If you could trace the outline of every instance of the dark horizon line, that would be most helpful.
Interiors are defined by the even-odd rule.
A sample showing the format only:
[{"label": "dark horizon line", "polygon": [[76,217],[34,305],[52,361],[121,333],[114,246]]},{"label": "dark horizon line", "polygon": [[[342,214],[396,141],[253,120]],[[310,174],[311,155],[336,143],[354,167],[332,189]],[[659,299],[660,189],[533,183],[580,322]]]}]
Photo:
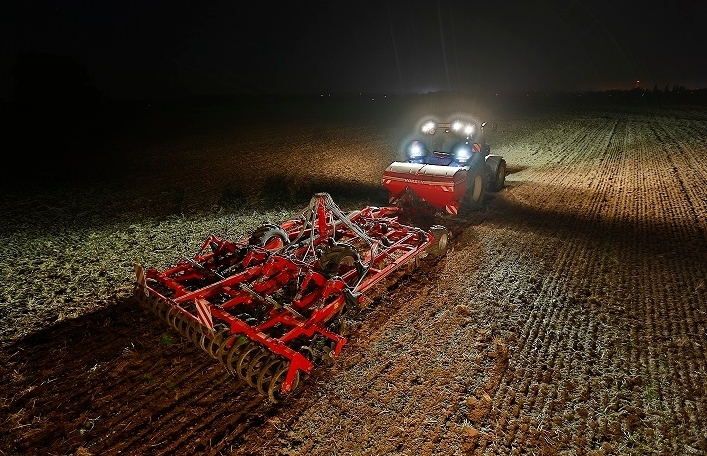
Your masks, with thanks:
[{"label": "dark horizon line", "polygon": [[[428,96],[456,96],[473,97],[486,100],[499,99],[497,100],[537,97],[549,98],[612,95],[645,95],[672,96],[707,95],[707,88],[687,88],[676,84],[671,90],[649,89],[638,87],[630,89],[587,90],[563,91],[536,90],[480,93],[462,90],[443,90],[423,92],[410,92],[404,93],[392,92],[366,91],[354,92],[348,91],[325,93],[303,92],[224,93],[163,96],[151,98],[145,97],[112,97],[101,93],[101,101],[109,103],[162,103],[205,100],[218,101],[241,100],[257,100],[268,101],[294,99],[320,99],[324,100],[333,98],[340,99],[372,98],[372,101],[384,101],[388,98],[393,99]],[[0,98],[0,104],[8,107],[14,103],[11,96],[9,100]]]}]

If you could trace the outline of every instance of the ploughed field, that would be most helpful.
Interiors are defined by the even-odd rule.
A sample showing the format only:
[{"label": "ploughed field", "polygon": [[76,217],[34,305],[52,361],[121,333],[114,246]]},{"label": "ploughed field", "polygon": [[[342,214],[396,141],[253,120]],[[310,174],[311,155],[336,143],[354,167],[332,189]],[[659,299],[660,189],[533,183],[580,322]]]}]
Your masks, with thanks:
[{"label": "ploughed field", "polygon": [[278,118],[274,121],[221,121],[211,128],[187,128],[191,121],[182,119],[172,133],[113,145],[116,167],[62,184],[4,188],[0,224],[0,454],[237,454],[295,455],[364,454],[450,455],[481,454],[706,454],[707,443],[707,107],[624,106],[487,110],[491,150],[507,158],[509,173],[505,190],[487,196],[487,208],[463,218],[420,221],[446,224],[454,233],[450,253],[384,285],[369,297],[334,368],[316,370],[284,404],[274,406],[226,374],[217,362],[184,340],[132,300],[133,262],[163,268],[196,250],[211,232],[239,240],[264,221],[283,221],[307,205],[313,192],[328,191],[344,210],[387,203],[380,179],[384,168],[397,157],[398,143],[413,123],[370,116]]}]

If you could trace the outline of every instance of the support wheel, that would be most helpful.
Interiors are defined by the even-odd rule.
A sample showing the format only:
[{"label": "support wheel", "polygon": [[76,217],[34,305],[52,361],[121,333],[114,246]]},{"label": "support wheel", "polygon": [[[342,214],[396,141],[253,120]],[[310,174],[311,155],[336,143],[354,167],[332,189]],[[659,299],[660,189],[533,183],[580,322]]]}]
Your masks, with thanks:
[{"label": "support wheel", "polygon": [[439,257],[443,256],[447,253],[449,246],[449,233],[448,229],[443,226],[439,225],[435,225],[430,228],[430,232],[434,238],[434,242],[427,248],[429,254],[434,257]]},{"label": "support wheel", "polygon": [[358,251],[352,245],[345,243],[336,243],[333,245],[328,245],[323,248],[318,261],[318,265],[324,274],[330,277],[341,276],[353,268],[356,268],[359,278],[363,272],[363,268]]},{"label": "support wheel", "polygon": [[286,231],[278,225],[272,224],[265,224],[256,229],[249,239],[249,245],[256,245],[270,251],[278,251],[280,250],[289,243],[289,237]]}]

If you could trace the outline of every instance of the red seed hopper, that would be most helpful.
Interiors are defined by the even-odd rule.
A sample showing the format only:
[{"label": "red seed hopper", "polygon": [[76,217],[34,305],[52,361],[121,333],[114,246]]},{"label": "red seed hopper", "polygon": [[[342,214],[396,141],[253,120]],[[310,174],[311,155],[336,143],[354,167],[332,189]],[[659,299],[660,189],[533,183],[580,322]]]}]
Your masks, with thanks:
[{"label": "red seed hopper", "polygon": [[383,184],[389,191],[389,203],[403,207],[415,206],[417,201],[426,203],[436,209],[441,209],[451,214],[457,214],[462,199],[467,191],[466,181],[467,173],[467,168],[403,162],[393,162],[385,171],[383,175]]}]

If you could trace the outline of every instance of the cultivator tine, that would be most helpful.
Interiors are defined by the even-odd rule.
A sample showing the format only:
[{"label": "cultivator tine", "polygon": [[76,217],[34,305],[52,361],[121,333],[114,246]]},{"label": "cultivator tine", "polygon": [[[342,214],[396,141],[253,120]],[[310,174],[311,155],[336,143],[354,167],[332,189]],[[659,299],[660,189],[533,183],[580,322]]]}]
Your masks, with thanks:
[{"label": "cultivator tine", "polygon": [[241,380],[247,380],[248,367],[251,361],[260,349],[258,345],[254,344],[250,344],[246,349],[242,351],[237,363],[236,369],[236,373]]},{"label": "cultivator tine", "polygon": [[253,387],[257,387],[257,381],[262,369],[267,363],[272,355],[272,353],[267,349],[263,347],[259,347],[258,350],[252,358],[248,365],[245,379],[249,385]]},{"label": "cultivator tine", "polygon": [[234,342],[233,346],[229,348],[226,354],[225,361],[224,365],[227,371],[233,375],[236,375],[237,364],[241,354],[243,351],[250,343],[248,339],[240,335]]},{"label": "cultivator tine", "polygon": [[256,386],[259,393],[266,396],[268,395],[268,389],[275,375],[281,367],[285,364],[283,360],[276,357],[271,359],[261,368],[256,382]]},{"label": "cultivator tine", "polygon": [[211,343],[208,347],[207,353],[213,358],[218,359],[217,353],[222,345],[223,345],[226,338],[229,335],[230,331],[228,327],[222,327],[214,336]]},{"label": "cultivator tine", "polygon": [[222,364],[226,371],[244,381],[274,403],[280,402],[298,386],[302,376],[310,374],[314,366],[331,366],[346,341],[338,322],[345,310],[359,310],[363,293],[398,268],[422,254],[433,239],[429,233],[398,223],[396,208],[367,207],[347,217],[326,194],[316,194],[300,219],[277,225],[264,225],[249,239],[234,244],[211,235],[194,259],[182,260],[164,272],[135,266],[136,279],[135,296],[140,305],[151,311],[186,339]]}]

